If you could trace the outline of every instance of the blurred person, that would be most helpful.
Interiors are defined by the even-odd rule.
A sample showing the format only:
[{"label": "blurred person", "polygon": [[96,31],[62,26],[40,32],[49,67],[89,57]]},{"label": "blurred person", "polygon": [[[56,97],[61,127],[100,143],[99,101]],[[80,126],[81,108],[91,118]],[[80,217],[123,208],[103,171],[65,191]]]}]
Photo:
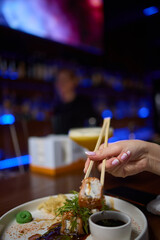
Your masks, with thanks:
[{"label": "blurred person", "polygon": [[76,87],[77,89],[78,83],[78,79],[74,72],[72,70],[68,69],[60,69],[57,75],[56,81],[55,85],[56,93],[58,96],[58,100],[55,105],[53,112],[53,130],[55,134],[68,134],[69,129],[88,126],[90,118],[94,126],[95,124],[96,126],[97,117],[96,113],[94,111],[90,100],[85,96],[77,94]]},{"label": "blurred person", "polygon": [[104,148],[102,144],[97,152],[87,152],[85,153],[89,156],[86,162],[84,172],[86,172],[88,168],[91,159],[97,163],[98,168],[101,172],[102,164],[102,160],[105,159],[107,160],[105,166],[105,170],[111,174],[117,177],[126,177],[128,176],[137,174],[141,172],[146,171],[151,172],[155,174],[160,175],[160,147],[158,144],[139,140],[125,140],[109,144],[107,148]]}]

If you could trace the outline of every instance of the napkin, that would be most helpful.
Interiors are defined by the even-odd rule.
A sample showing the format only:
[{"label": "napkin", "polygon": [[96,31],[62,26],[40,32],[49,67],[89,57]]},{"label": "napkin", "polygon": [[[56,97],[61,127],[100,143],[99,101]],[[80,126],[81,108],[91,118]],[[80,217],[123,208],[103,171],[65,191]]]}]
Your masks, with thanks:
[{"label": "napkin", "polygon": [[152,213],[156,215],[160,215],[160,196],[159,194],[156,198],[156,199],[153,200],[147,204],[147,210]]}]

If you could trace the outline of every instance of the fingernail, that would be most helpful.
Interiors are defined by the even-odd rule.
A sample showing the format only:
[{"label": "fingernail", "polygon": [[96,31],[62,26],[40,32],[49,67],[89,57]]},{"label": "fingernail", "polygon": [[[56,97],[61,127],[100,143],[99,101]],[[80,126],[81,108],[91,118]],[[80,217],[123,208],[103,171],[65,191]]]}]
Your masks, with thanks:
[{"label": "fingernail", "polygon": [[128,156],[128,154],[127,153],[123,153],[122,157],[121,155],[121,160],[125,160]]},{"label": "fingernail", "polygon": [[118,159],[114,159],[112,162],[112,165],[118,165],[119,164],[119,160]]},{"label": "fingernail", "polygon": [[85,155],[86,154],[89,156],[93,156],[97,153],[90,151],[85,151]]},{"label": "fingernail", "polygon": [[131,153],[130,151],[127,151],[127,152],[128,157]]}]

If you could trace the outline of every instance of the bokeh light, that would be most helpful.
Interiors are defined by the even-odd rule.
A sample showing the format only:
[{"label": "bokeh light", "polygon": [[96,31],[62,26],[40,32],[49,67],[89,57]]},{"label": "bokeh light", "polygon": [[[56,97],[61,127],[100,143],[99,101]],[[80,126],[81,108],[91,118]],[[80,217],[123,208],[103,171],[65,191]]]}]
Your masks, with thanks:
[{"label": "bokeh light", "polygon": [[138,112],[138,116],[141,118],[147,118],[149,116],[150,112],[148,108],[147,107],[144,107],[140,108]]},{"label": "bokeh light", "polygon": [[113,115],[111,110],[107,109],[108,110],[104,110],[102,113],[102,117],[105,118],[109,117],[112,118],[112,114]]},{"label": "bokeh light", "polygon": [[9,125],[14,123],[15,121],[15,117],[11,114],[5,114],[1,116],[0,119],[0,124],[3,125]]}]

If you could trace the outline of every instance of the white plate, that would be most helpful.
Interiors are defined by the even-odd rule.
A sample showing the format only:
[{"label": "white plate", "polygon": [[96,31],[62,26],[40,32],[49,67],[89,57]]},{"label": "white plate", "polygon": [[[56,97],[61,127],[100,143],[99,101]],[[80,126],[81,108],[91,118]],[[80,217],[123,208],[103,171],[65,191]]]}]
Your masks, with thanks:
[{"label": "white plate", "polygon": [[[16,214],[20,211],[25,210],[31,211],[33,218],[37,218],[46,219],[51,218],[51,215],[46,214],[43,212],[37,209],[38,205],[48,199],[48,197],[44,197],[46,198],[42,198],[31,201],[21,205],[9,211],[0,218],[0,239],[3,240],[28,240],[28,236],[29,237],[35,234],[41,234],[45,233],[48,229],[49,228],[47,227],[52,225],[50,221],[51,220],[45,221],[35,222],[33,221],[29,223],[25,224],[17,224],[15,218]],[[131,240],[135,239],[138,240],[148,240],[147,221],[144,215],[138,208],[131,204],[125,201],[115,198],[109,196],[105,196],[105,197],[107,204],[113,207],[118,210],[126,213],[131,217],[132,221],[132,233]],[[86,240],[92,240],[92,236],[88,236]],[[69,199],[72,195],[73,194],[66,194],[66,195]]]}]

